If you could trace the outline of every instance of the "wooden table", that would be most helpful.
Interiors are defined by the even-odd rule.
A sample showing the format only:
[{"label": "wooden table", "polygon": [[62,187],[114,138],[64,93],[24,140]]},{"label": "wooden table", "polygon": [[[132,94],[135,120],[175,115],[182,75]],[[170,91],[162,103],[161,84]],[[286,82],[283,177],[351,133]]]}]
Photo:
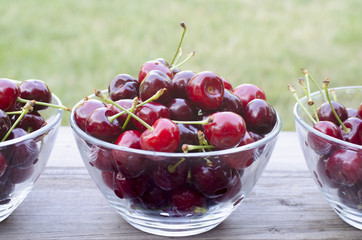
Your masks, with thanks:
[{"label": "wooden table", "polygon": [[[329,206],[320,193],[309,174],[300,149],[297,137],[295,132],[282,132],[267,168],[257,184],[246,199],[231,216],[218,226],[209,232],[186,238],[190,239],[358,239],[362,240],[362,231],[356,229],[343,222]],[[104,198],[88,174],[79,155],[70,127],[62,127],[59,132],[58,137],[49,161],[45,170],[32,191],[21,205],[4,221],[0,225],[0,240],[27,239],[168,239],[166,238],[145,233],[134,228],[125,221],[115,212]]]}]

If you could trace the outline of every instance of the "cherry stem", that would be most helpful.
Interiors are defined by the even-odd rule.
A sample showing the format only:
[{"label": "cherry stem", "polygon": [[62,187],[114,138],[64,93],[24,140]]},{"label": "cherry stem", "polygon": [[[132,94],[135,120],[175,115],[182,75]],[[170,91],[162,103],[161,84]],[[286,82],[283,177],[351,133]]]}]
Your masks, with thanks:
[{"label": "cherry stem", "polygon": [[296,95],[296,90],[294,88],[291,84],[288,84],[288,89],[293,95],[297,101],[297,102],[299,105],[310,119],[313,123],[314,124],[316,124],[317,123],[307,110],[303,105],[304,104],[301,104],[300,100],[297,94]]},{"label": "cherry stem", "polygon": [[178,53],[178,54],[174,62],[175,66],[177,64],[183,53],[182,50],[181,46]]},{"label": "cherry stem", "polygon": [[22,113],[22,111],[20,110],[18,111],[6,112],[7,115],[17,115]]},{"label": "cherry stem", "polygon": [[327,77],[324,81],[323,79],[323,88],[324,88],[327,100],[331,108],[334,115],[338,122],[342,127],[345,132],[345,133],[349,133],[350,131],[351,130],[347,128],[343,123],[336,112],[331,102],[328,89],[329,81],[329,80]]},{"label": "cherry stem", "polygon": [[23,118],[26,114],[32,111],[33,111],[34,102],[32,101],[28,101],[24,106],[22,109],[21,114],[14,123],[6,134],[1,141],[2,142],[4,142],[6,140],[13,130]]},{"label": "cherry stem", "polygon": [[[308,92],[307,87],[305,83],[304,79],[299,79],[299,82],[302,87],[303,90],[305,95],[308,96]],[[315,117],[317,122],[319,122],[319,118],[317,113],[314,107],[314,101],[311,99],[308,100],[308,105],[311,106],[313,106],[313,109],[315,113]]]},{"label": "cherry stem", "polygon": [[49,107],[56,108],[67,111],[71,111],[71,109],[65,106],[61,105],[57,105],[49,103],[32,100],[29,100],[18,97],[17,101],[22,103],[26,103],[30,101],[31,101],[36,105],[40,105]]},{"label": "cherry stem", "polygon": [[[130,110],[133,114],[136,109],[138,101],[138,97],[136,97],[133,99],[132,106],[129,110]],[[122,127],[122,131],[124,131],[128,124],[131,118],[131,115],[128,115]]]},{"label": "cherry stem", "polygon": [[182,159],[177,162],[178,163],[168,165],[168,170],[170,173],[174,173],[175,172],[177,167],[184,161],[186,160],[186,158],[182,158]]},{"label": "cherry stem", "polygon": [[203,120],[199,121],[186,121],[172,120],[174,123],[179,124],[186,124],[201,125],[205,125],[209,124],[213,122],[213,118],[214,117],[210,116],[209,117]]},{"label": "cherry stem", "polygon": [[[127,109],[121,106],[115,102],[108,98],[100,91],[96,89],[95,90],[95,94],[102,102],[111,104],[119,108],[130,115],[138,121],[148,129],[152,132],[154,129],[153,127],[148,124],[136,115]],[[113,116],[109,118],[111,118],[115,117]]]},{"label": "cherry stem", "polygon": [[195,213],[206,213],[207,211],[205,207],[200,207],[196,206],[193,211]]},{"label": "cherry stem", "polygon": [[195,51],[191,51],[193,52],[190,52],[185,60],[180,63],[176,65],[171,67],[170,70],[172,71],[177,68],[189,61],[195,54]]},{"label": "cherry stem", "polygon": [[175,62],[175,60],[177,57],[181,47],[181,45],[183,41],[184,36],[186,32],[186,26],[184,22],[181,22],[180,25],[183,29],[183,32],[177,48],[177,50],[170,64],[171,68],[172,67],[174,62]]},{"label": "cherry stem", "polygon": [[212,145],[195,145],[183,144],[182,147],[183,152],[186,153],[189,151],[197,150],[206,149],[212,149],[216,148]]},{"label": "cherry stem", "polygon": [[[208,145],[208,143],[203,132],[200,130],[199,129],[197,136],[198,136],[199,144],[202,145]],[[202,149],[203,152],[205,152],[205,149]]]},{"label": "cherry stem", "polygon": [[318,89],[321,95],[324,96],[323,92],[320,86],[319,85],[310,74],[307,69],[303,68],[302,67],[302,71],[306,78],[307,75],[308,79],[310,79]]},{"label": "cherry stem", "polygon": [[[136,109],[141,106],[145,105],[145,104],[158,99],[161,95],[165,92],[166,88],[163,88],[158,91],[151,97],[145,101],[142,102],[135,106]],[[126,113],[126,111],[122,111],[122,112],[116,114],[108,118],[110,122],[112,122],[117,118],[122,115]],[[127,110],[131,110],[131,107],[130,109]],[[131,115],[127,116],[130,117],[130,116]],[[138,102],[138,97],[137,100]]]},{"label": "cherry stem", "polygon": [[309,81],[310,79],[309,74],[307,70],[308,69],[302,68],[302,73],[304,74],[306,82],[306,95],[308,99],[308,105],[311,106],[315,116],[318,122],[319,120],[316,109],[314,105],[314,103],[312,99],[311,100],[310,91],[310,81]]}]

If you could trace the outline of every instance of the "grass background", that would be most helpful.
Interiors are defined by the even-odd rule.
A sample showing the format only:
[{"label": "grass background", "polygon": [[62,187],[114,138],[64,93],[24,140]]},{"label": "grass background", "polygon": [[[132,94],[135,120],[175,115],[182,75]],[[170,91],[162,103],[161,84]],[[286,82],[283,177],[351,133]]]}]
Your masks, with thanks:
[{"label": "grass background", "polygon": [[[185,0],[181,1],[155,0],[150,1],[142,0],[129,1],[119,0],[96,1],[92,0],[54,0],[50,1],[20,0],[14,1],[0,0],[0,76],[20,80],[32,78],[41,79],[47,82],[51,90],[59,96],[65,105],[71,107],[82,98],[92,93],[94,88],[105,89],[113,77],[120,73],[127,73],[136,77],[143,62],[162,57],[170,62],[182,32],[179,23],[184,20],[188,28],[183,46],[184,53],[196,50],[196,56],[181,68],[197,72],[207,70],[213,71],[226,78],[235,86],[244,83],[253,83],[265,90],[269,102],[277,109],[283,120],[283,130],[294,130],[292,110],[295,101],[286,88],[288,83],[296,84],[301,75],[300,68],[305,66],[316,80],[320,81],[328,75],[332,86],[362,85],[362,45],[361,16],[362,1],[356,0],[343,1],[337,0],[294,0],[284,1],[262,0]],[[68,114],[62,119],[65,126],[68,121]]]}]

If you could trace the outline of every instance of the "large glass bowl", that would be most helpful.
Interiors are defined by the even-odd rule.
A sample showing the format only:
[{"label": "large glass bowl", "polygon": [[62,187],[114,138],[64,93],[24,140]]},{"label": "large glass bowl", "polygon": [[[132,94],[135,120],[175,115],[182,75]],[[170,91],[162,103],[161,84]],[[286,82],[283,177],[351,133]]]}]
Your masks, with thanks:
[{"label": "large glass bowl", "polygon": [[[32,189],[36,181],[45,167],[54,144],[59,127],[62,119],[63,111],[55,108],[48,107],[47,109],[41,110],[39,112],[45,120],[47,124],[41,128],[33,132],[21,137],[5,141],[0,143],[0,154],[6,159],[7,163],[5,171],[0,178],[0,222],[7,218],[21,203]],[[52,97],[52,104],[61,105],[61,102],[57,96],[53,94]]]},{"label": "large glass bowl", "polygon": [[[95,138],[87,134],[78,127],[74,118],[74,110],[82,101],[75,105],[70,116],[70,125],[73,131],[82,158],[92,178],[104,196],[115,210],[130,224],[143,231],[157,235],[170,236],[186,236],[198,234],[209,230],[217,226],[233,212],[251,190],[259,179],[269,160],[281,129],[281,121],[278,115],[276,126],[272,131],[262,139],[254,143],[237,148],[219,151],[186,153],[168,153],[140,150],[122,147]],[[220,196],[213,198],[208,198],[201,196],[206,202],[205,207],[197,207],[182,211],[175,211],[170,201],[184,201],[186,205],[192,201],[198,201],[190,197],[190,192],[194,191],[192,172],[199,161],[219,162],[221,166],[228,168],[231,175],[227,188],[221,190]],[[120,180],[127,179],[123,170],[133,167],[131,165],[140,162],[144,165],[140,175],[128,177],[129,186],[123,187],[118,186]],[[178,183],[178,178],[184,178],[182,184]],[[236,168],[232,168],[225,163],[234,164]],[[218,184],[213,178],[209,184]],[[155,181],[164,188],[156,187]],[[113,169],[106,166],[120,166]],[[183,175],[185,167],[187,176]],[[121,191],[127,188],[127,193]],[[119,176],[119,172],[124,173]]]},{"label": "large glass bowl", "polygon": [[[359,229],[362,229],[362,179],[360,179],[354,184],[341,184],[334,181],[326,167],[327,162],[329,158],[342,151],[347,150],[352,152],[353,156],[359,156],[359,166],[361,166],[362,158],[362,146],[337,139],[322,133],[314,129],[312,123],[300,106],[297,103],[294,108],[294,114],[296,129],[304,156],[306,162],[313,178],[319,189],[334,211],[347,223]],[[337,101],[346,107],[357,108],[361,104],[362,98],[362,86],[355,86],[351,87],[341,87],[333,89],[335,93]],[[316,107],[324,103],[324,96],[317,92],[311,95]],[[305,97],[299,101],[313,115],[310,107],[308,107],[308,99]],[[361,167],[354,171],[362,171]],[[349,176],[340,176],[344,178]]]}]

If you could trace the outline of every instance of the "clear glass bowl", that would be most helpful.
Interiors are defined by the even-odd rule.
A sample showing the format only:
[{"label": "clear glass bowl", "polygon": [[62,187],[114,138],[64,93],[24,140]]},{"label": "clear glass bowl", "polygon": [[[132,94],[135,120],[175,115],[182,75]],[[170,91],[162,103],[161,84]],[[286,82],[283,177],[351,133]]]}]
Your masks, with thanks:
[{"label": "clear glass bowl", "polygon": [[[319,189],[334,211],[347,223],[359,229],[362,229],[362,179],[353,185],[340,184],[333,181],[329,173],[326,169],[326,164],[331,155],[336,151],[349,150],[356,154],[362,162],[362,146],[337,139],[324,134],[314,129],[312,123],[300,106],[297,103],[294,108],[294,114],[296,129],[304,156],[306,162],[313,178]],[[346,107],[357,108],[361,104],[362,86],[353,86],[351,87],[345,87],[333,88],[337,98],[337,101]],[[318,91],[311,95],[316,107],[319,106],[325,102],[324,97]],[[308,104],[308,99],[305,97],[299,101],[304,105],[306,109],[311,110]],[[313,115],[312,110],[309,114]],[[318,147],[316,147],[316,138]],[[356,171],[362,171],[361,169]]]},{"label": "clear glass bowl", "polygon": [[[39,112],[45,120],[47,124],[38,130],[24,136],[14,139],[0,142],[0,152],[7,160],[11,158],[11,164],[7,163],[6,169],[4,173],[0,178],[0,222],[7,218],[23,201],[32,189],[36,181],[39,177],[45,166],[48,160],[50,153],[55,142],[56,137],[61,121],[63,113],[63,110],[47,107],[49,108],[39,111]],[[61,102],[58,97],[53,94],[52,99],[53,104],[61,105]]]},{"label": "clear glass bowl", "polygon": [[[130,224],[136,228],[149,233],[165,236],[186,236],[198,234],[209,230],[217,226],[233,212],[255,185],[266,166],[269,160],[281,129],[281,121],[279,117],[273,130],[264,138],[254,143],[237,148],[219,151],[188,153],[170,153],[147,151],[121,147],[95,138],[87,134],[78,127],[74,118],[74,110],[70,116],[70,125],[73,131],[82,159],[92,178],[104,196],[115,210]],[[189,174],[195,169],[194,165],[199,161],[218,161],[223,163],[238,164],[238,170],[227,166],[232,174],[232,179],[221,195],[214,198],[205,198],[206,204],[203,208],[195,208],[183,211],[175,211],[169,202],[175,200],[175,193],[194,189],[192,177],[183,175],[184,171],[171,173],[170,167],[179,167],[178,169],[190,169],[185,172]],[[123,170],[132,167],[130,163],[143,161],[141,175],[128,176],[133,193],[122,193],[117,185],[117,173],[119,168]],[[154,181],[158,182],[159,186],[163,186],[163,190],[155,186]],[[112,170],[107,165],[119,167]],[[80,101],[73,109],[80,105]],[[176,179],[181,179],[182,184]],[[148,187],[143,188],[146,183]],[[144,188],[148,190],[138,190]]]}]

